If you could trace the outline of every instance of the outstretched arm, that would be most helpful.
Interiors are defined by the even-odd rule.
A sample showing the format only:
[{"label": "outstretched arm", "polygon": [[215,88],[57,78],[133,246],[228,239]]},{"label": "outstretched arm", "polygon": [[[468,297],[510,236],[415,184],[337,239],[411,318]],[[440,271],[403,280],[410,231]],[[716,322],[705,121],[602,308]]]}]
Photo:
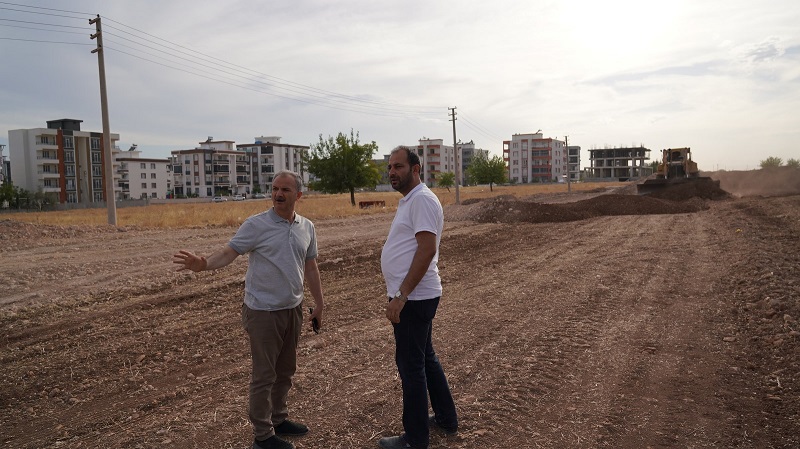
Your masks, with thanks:
[{"label": "outstretched arm", "polygon": [[180,265],[177,271],[189,270],[196,272],[221,268],[229,264],[240,255],[229,246],[225,245],[224,247],[216,251],[207,257],[199,256],[185,250],[181,250],[173,256],[174,258],[173,262]]}]

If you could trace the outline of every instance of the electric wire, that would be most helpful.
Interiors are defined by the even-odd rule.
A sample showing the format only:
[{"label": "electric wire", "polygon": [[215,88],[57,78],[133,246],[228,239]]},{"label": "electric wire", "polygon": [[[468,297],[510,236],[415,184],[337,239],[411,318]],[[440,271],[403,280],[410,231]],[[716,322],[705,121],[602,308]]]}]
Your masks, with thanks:
[{"label": "electric wire", "polygon": [[39,9],[48,10],[52,11],[65,12],[82,15],[94,15],[89,13],[73,11],[50,8],[33,6],[32,6],[15,3],[7,2],[0,1],[0,4],[4,4],[8,5],[17,6],[33,9]]},{"label": "electric wire", "polygon": [[[278,97],[320,106],[363,113],[371,113],[398,117],[421,116],[435,116],[440,114],[442,109],[429,106],[412,106],[341,94],[308,86],[256,71],[188,48],[179,44],[174,43],[109,18],[104,19],[170,44],[190,51],[191,53],[176,49],[155,41],[137,36],[120,28],[106,24],[107,28],[115,29],[130,36],[171,50],[172,52],[162,50],[107,31],[102,32],[169,56],[173,65],[161,65],[201,76],[197,73],[174,67],[174,58],[207,68],[207,64],[195,60],[208,62],[215,61],[215,72],[225,73],[250,83],[259,84],[279,91],[279,93],[259,91]],[[18,6],[35,10],[31,11],[0,6],[0,10],[12,11],[73,19],[87,19],[36,10],[64,12],[71,14],[91,14],[51,8],[32,7],[9,2],[0,2],[0,5]],[[4,21],[52,27],[82,29],[87,30],[91,28],[12,19],[0,19]],[[3,40],[11,40],[31,42],[73,44],[68,42],[18,38],[3,38]],[[160,58],[150,53],[117,42],[114,44],[144,53],[151,57]],[[246,75],[229,71],[231,67],[254,75]],[[59,30],[46,30],[30,27],[17,27],[21,28],[56,32]],[[182,57],[171,52],[181,53],[197,60]],[[224,81],[215,78],[203,76],[209,80]],[[157,63],[151,59],[139,58],[152,63]],[[130,56],[134,55],[116,49],[121,53]],[[227,66],[229,70],[223,70],[220,66]]]},{"label": "electric wire", "polygon": [[[159,37],[107,17],[102,17],[107,21],[111,22],[157,40],[152,40],[111,25],[105,24],[106,28],[113,29],[134,38],[167,49],[163,50],[109,31],[104,31],[104,34],[165,55],[170,59],[170,65],[123,51],[112,46],[121,46],[162,60],[166,58],[114,40],[106,40],[111,46],[106,44],[104,48],[141,60],[220,83],[287,100],[345,111],[391,117],[417,117],[429,115],[434,121],[443,121],[434,117],[442,113],[445,107],[407,105],[343,94],[318,88],[271,75],[209,55]],[[47,12],[31,11],[0,6],[0,10],[4,10],[72,19],[88,20],[86,16],[96,16],[93,14],[52,8],[36,7],[0,1],[0,5],[9,5],[38,10],[54,11],[61,13],[84,15],[84,18]],[[466,117],[461,112],[460,117],[464,126],[490,140],[504,140],[475,121]],[[11,19],[0,19],[2,21],[62,28],[79,29],[92,32],[94,28]],[[96,44],[46,40],[0,37],[1,40],[91,46]],[[207,63],[215,64],[214,73],[233,76],[217,77],[195,71],[196,67],[189,68],[186,64],[176,63],[176,59],[208,69]],[[1,26],[51,32],[83,34],[75,31],[54,30],[16,25],[0,24]],[[263,86],[258,89],[250,84]],[[241,71],[248,74],[244,75],[236,71]]]},{"label": "electric wire", "polygon": [[59,30],[52,30],[44,28],[29,27],[25,26],[18,25],[0,24],[0,27],[11,27],[15,28],[28,29],[42,31],[58,33],[64,33],[84,35],[87,34],[84,32],[73,31]]},{"label": "electric wire", "polygon": [[0,37],[0,40],[20,41],[29,42],[45,43],[62,44],[66,44],[84,46],[95,46],[91,43],[82,43],[72,42],[56,41],[40,40],[30,39],[14,38]]},{"label": "electric wire", "polygon": [[251,91],[278,97],[284,99],[306,103],[312,105],[321,106],[333,109],[361,113],[390,117],[408,117],[410,114],[396,113],[388,113],[374,110],[356,109],[324,104],[317,102],[291,97],[246,86],[207,75],[198,73],[152,60],[105,45],[104,49],[110,50],[152,63],[165,67],[191,74],[203,78]]},{"label": "electric wire", "polygon": [[[192,52],[188,53],[175,49],[171,49],[208,62],[221,63],[240,70],[244,70],[249,72],[269,79],[281,84],[285,84],[294,86],[303,90],[307,90],[326,95],[334,96],[356,102],[360,102],[394,106],[412,109],[427,109],[431,110],[436,109],[438,114],[444,108],[435,106],[409,106],[396,103],[376,101],[338,93],[317,88],[277,77],[220,59],[153,35],[109,18],[103,17],[107,20],[128,28],[145,35]],[[129,34],[134,37],[169,48],[167,46],[135,35],[119,28],[108,25],[105,26]],[[192,55],[192,53],[201,54],[204,58]]]},{"label": "electric wire", "polygon": [[503,140],[503,138],[498,136],[494,134],[486,128],[477,123],[476,121],[468,118],[461,112],[460,117],[464,120],[465,124],[472,125],[470,128],[475,130],[480,133],[486,137],[497,140]]},{"label": "electric wire", "polygon": [[[260,79],[242,75],[238,73],[225,70],[218,68],[214,68],[214,74],[223,73],[233,77],[225,76],[222,78],[238,81],[244,80],[244,81],[278,89],[279,87]],[[169,55],[170,57],[179,59],[197,65],[202,69],[208,70],[208,65],[200,63],[188,58],[170,53],[151,46],[141,44],[132,40],[116,34],[105,31],[103,33],[152,50]],[[326,96],[309,94],[296,89],[286,88],[281,88],[283,90],[300,95],[310,96],[312,98],[338,105],[361,107],[366,107],[360,104],[354,104],[335,98],[330,98]],[[369,110],[376,110],[386,112],[391,112],[405,115],[409,115],[410,111],[394,108],[385,107],[384,106],[369,106]],[[106,39],[105,42],[110,42],[118,46],[141,52],[151,57],[162,59],[162,57],[119,42],[116,42]],[[282,98],[293,99],[297,97],[291,97],[283,96]],[[183,64],[177,63],[178,66],[187,67]],[[176,64],[176,61],[170,60],[170,63]],[[310,99],[307,103],[315,104]],[[432,112],[427,112],[427,114],[435,114]],[[412,111],[417,114],[422,112]],[[360,112],[368,112],[366,109]]]}]

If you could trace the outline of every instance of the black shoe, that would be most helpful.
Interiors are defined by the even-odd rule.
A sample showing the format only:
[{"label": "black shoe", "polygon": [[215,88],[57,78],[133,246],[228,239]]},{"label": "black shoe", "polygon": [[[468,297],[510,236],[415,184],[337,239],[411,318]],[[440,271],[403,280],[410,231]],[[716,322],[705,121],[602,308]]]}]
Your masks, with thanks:
[{"label": "black shoe", "polygon": [[253,444],[252,449],[295,449],[293,444],[274,435],[269,438],[261,441],[255,440]]},{"label": "black shoe", "polygon": [[429,427],[433,428],[437,428],[444,432],[448,436],[456,435],[458,431],[457,427],[454,428],[442,426],[436,419],[435,415],[431,414],[428,421],[429,423]]},{"label": "black shoe", "polygon": [[395,436],[391,437],[385,437],[381,438],[378,442],[378,447],[385,449],[414,449],[414,446],[407,443],[403,436]]},{"label": "black shoe", "polygon": [[276,426],[274,428],[276,435],[287,436],[299,436],[307,434],[309,430],[308,427],[302,424],[291,421],[287,419],[287,420]]}]

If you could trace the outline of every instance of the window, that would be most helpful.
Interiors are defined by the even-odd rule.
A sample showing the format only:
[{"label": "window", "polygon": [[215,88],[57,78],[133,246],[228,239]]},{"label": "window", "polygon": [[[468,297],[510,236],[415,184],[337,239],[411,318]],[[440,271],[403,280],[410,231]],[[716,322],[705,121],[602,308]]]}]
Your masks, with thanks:
[{"label": "window", "polygon": [[67,196],[67,203],[77,203],[77,197],[75,193],[68,193]]},{"label": "window", "polygon": [[92,182],[93,188],[97,190],[102,189],[102,180],[100,179],[93,179]]},{"label": "window", "polygon": [[65,162],[70,162],[70,163],[74,162],[75,158],[75,152],[73,151],[65,151],[64,156]]},{"label": "window", "polygon": [[151,183],[151,188],[156,189],[157,187],[157,183]]},{"label": "window", "polygon": [[146,189],[147,188],[147,184],[148,183],[145,182],[141,183],[141,187],[142,189]]},{"label": "window", "polygon": [[64,144],[64,148],[74,148],[73,139],[73,137],[71,136],[64,136],[63,139]]},{"label": "window", "polygon": [[92,176],[94,176],[98,177],[102,176],[102,171],[101,167],[97,165],[93,165],[92,168]]},{"label": "window", "polygon": [[93,150],[98,150],[102,147],[100,147],[100,142],[99,138],[93,137],[90,140],[90,148]]},{"label": "window", "polygon": [[141,179],[146,179],[147,175],[146,173],[141,173],[140,176]]},{"label": "window", "polygon": [[91,155],[92,163],[93,163],[97,164],[102,163],[101,154],[100,152],[92,152]]},{"label": "window", "polygon": [[70,164],[66,164],[65,167],[65,176],[74,176],[75,174],[75,166]]},{"label": "window", "polygon": [[152,194],[151,192],[151,198],[157,198],[157,193],[153,192]]},{"label": "window", "polygon": [[144,162],[140,163],[140,169],[146,169],[146,163],[142,163]]},{"label": "window", "polygon": [[151,163],[150,166],[150,168],[154,170],[156,169],[156,165],[155,163]]}]

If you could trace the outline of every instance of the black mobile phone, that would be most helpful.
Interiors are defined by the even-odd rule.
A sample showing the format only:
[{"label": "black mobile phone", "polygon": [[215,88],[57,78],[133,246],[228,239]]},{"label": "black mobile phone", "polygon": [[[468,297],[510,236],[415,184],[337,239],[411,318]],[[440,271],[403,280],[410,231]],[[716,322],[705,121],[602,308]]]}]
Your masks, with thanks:
[{"label": "black mobile phone", "polygon": [[[315,333],[318,334],[320,329],[318,320],[315,317],[312,321],[312,328]],[[312,314],[313,314],[313,308],[309,308],[309,313]]]}]

